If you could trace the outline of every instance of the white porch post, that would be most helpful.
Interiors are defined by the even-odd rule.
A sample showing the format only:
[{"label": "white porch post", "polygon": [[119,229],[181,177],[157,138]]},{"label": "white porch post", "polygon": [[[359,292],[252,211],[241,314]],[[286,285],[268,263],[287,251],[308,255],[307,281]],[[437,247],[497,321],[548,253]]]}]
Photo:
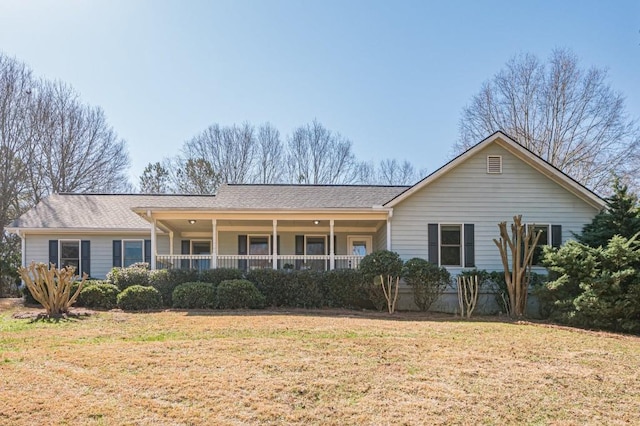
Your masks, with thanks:
[{"label": "white porch post", "polygon": [[335,268],[335,259],[334,228],[334,219],[330,219],[330,245],[329,243],[330,250],[330,270],[334,270]]},{"label": "white porch post", "polygon": [[171,231],[169,233],[169,244],[170,242],[169,253],[172,257],[174,253],[174,233],[175,232]]},{"label": "white porch post", "polygon": [[156,223],[156,219],[152,219],[151,224],[151,246],[150,265],[150,269],[155,271],[156,267],[157,246]]},{"label": "white porch post", "polygon": [[213,218],[212,221],[212,237],[211,256],[210,269],[216,269],[217,267],[218,239],[217,230],[217,219]]},{"label": "white porch post", "polygon": [[272,245],[273,249],[272,260],[272,265],[274,270],[277,270],[278,249],[277,240],[277,219],[273,219],[273,228]]},{"label": "white porch post", "polygon": [[387,250],[390,251],[392,250],[391,237],[391,220],[388,216],[386,224],[387,225],[386,230],[386,242]]}]

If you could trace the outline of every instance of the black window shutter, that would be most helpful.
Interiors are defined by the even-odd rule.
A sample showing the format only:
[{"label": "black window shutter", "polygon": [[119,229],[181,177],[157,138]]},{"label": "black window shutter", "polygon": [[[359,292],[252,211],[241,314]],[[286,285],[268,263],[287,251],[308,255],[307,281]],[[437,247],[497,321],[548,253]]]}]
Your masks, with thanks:
[{"label": "black window shutter", "polygon": [[49,240],[49,263],[54,263],[57,267],[58,263],[58,240]]},{"label": "black window shutter", "polygon": [[556,248],[561,246],[562,242],[562,225],[551,225],[551,245]]},{"label": "black window shutter", "polygon": [[150,265],[151,261],[151,256],[152,252],[151,247],[151,240],[144,240],[144,262]]},{"label": "black window shutter", "polygon": [[[181,254],[184,255],[190,255],[191,253],[191,244],[190,240],[182,240],[181,243]],[[185,259],[184,259],[182,260],[181,261],[181,268],[184,269],[188,269],[190,268],[190,264],[189,260]]]},{"label": "black window shutter", "polygon": [[438,224],[428,224],[428,261],[436,265],[440,264],[439,263],[439,245]]},{"label": "black window shutter", "polygon": [[298,255],[304,255],[304,235],[296,235],[295,238],[295,254]]},{"label": "black window shutter", "polygon": [[[247,255],[247,245],[248,243],[247,239],[247,235],[238,235],[238,254],[241,255]],[[247,261],[246,259],[242,259],[238,261],[238,268],[242,270],[247,270]]]},{"label": "black window shutter", "polygon": [[112,266],[115,267],[121,267],[122,265],[122,241],[120,240],[113,240],[112,247],[113,247],[112,254],[113,258],[113,262]]},{"label": "black window shutter", "polygon": [[[296,235],[295,238],[295,254],[298,255],[304,255],[304,235]],[[296,260],[295,262],[295,266],[296,270],[300,270],[303,264],[303,260]]]},{"label": "black window shutter", "polygon": [[337,251],[338,253],[337,246],[338,248],[337,243],[337,236],[338,235],[334,234],[334,254],[338,254]]},{"label": "black window shutter", "polygon": [[464,224],[464,267],[475,267],[475,259],[474,236],[474,224]]},{"label": "black window shutter", "polygon": [[90,257],[91,259],[90,250],[90,240],[81,240],[81,254],[80,271],[77,271],[78,274],[86,273],[89,277],[91,276],[90,265]]}]

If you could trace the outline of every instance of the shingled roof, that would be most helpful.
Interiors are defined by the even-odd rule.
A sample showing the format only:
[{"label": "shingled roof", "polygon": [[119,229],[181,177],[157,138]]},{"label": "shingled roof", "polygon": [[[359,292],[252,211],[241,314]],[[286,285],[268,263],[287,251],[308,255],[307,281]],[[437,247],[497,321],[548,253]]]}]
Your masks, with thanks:
[{"label": "shingled roof", "polygon": [[81,229],[128,230],[149,230],[149,223],[133,210],[157,209],[166,210],[282,210],[365,209],[382,205],[408,188],[400,186],[298,185],[225,185],[221,186],[216,196],[172,195],[129,195],[107,194],[55,194],[43,200],[11,224],[8,228],[56,228]]}]

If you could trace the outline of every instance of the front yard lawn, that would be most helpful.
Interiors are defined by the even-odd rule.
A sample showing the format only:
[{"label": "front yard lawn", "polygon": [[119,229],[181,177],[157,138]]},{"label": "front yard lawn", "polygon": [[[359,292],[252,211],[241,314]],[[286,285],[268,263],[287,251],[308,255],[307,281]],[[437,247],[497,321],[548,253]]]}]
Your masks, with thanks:
[{"label": "front yard lawn", "polygon": [[15,307],[0,312],[0,424],[24,425],[41,424],[151,425],[272,424],[634,424],[640,412],[640,338],[536,324],[503,322],[491,317],[467,321],[448,316],[436,316],[414,313],[384,314],[347,311],[290,311],[164,312],[133,314],[115,311],[98,313],[87,318],[51,323],[12,318]]}]

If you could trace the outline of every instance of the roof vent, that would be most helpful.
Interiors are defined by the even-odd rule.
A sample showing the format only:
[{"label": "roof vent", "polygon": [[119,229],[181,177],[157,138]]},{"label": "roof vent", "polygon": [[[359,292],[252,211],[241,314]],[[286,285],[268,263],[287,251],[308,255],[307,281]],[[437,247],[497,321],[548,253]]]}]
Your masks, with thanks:
[{"label": "roof vent", "polygon": [[502,156],[494,155],[491,155],[487,156],[487,173],[490,174],[501,174],[502,172]]}]

